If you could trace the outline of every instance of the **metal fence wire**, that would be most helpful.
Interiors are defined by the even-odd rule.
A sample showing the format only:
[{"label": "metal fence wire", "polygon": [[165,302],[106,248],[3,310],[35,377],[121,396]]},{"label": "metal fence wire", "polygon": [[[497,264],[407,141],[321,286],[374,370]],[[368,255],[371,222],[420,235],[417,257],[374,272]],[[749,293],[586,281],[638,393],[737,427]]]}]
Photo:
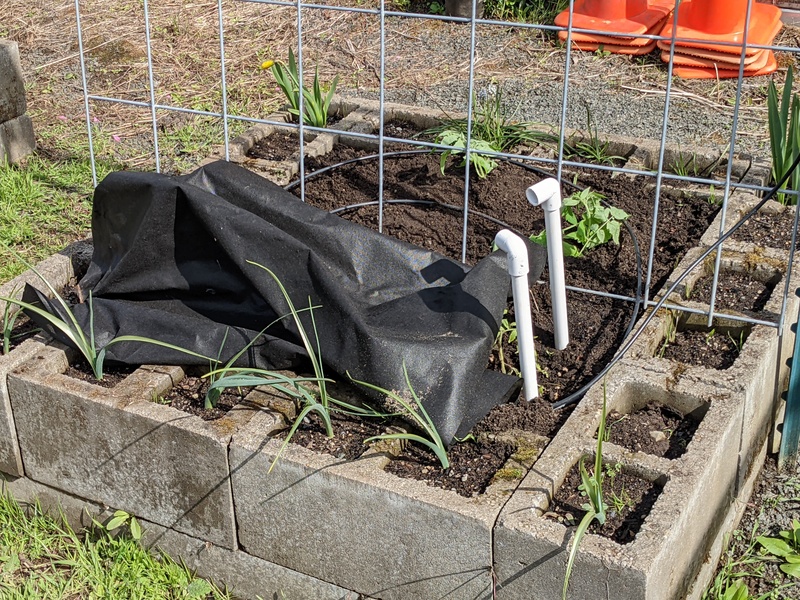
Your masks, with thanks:
[{"label": "metal fence wire", "polygon": [[[474,152],[472,122],[475,107],[472,100],[481,87],[478,52],[481,36],[490,31],[516,32],[523,44],[526,36],[552,36],[558,31],[566,32],[566,44],[551,43],[551,54],[564,58],[559,72],[544,76],[561,84],[557,121],[552,123],[559,136],[556,157],[541,157],[500,152],[489,155],[548,168],[560,182],[565,168],[578,167],[651,178],[656,187],[651,238],[642,244],[647,256],[644,278],[644,305],[698,313],[698,309],[656,301],[652,275],[659,213],[666,183],[683,182],[715,187],[721,193],[722,235],[732,193],[738,189],[762,195],[770,189],[763,185],[737,180],[733,175],[734,160],[740,150],[741,122],[746,86],[766,86],[767,77],[745,78],[745,51],[753,47],[796,55],[800,48],[792,46],[748,44],[747,33],[751,21],[753,2],[747,3],[744,40],[729,43],[740,56],[734,95],[730,95],[731,86],[725,88],[723,103],[730,118],[729,130],[717,132],[728,152],[724,179],[704,174],[676,174],[667,170],[666,155],[672,125],[681,118],[682,107],[674,99],[693,95],[684,87],[676,92],[677,79],[673,77],[676,42],[692,41],[677,36],[678,0],[670,18],[673,24],[671,37],[643,33],[637,37],[670,42],[669,63],[641,60],[640,68],[660,71],[659,86],[650,87],[647,92],[663,99],[659,133],[651,139],[658,145],[657,162],[652,169],[589,164],[569,160],[567,134],[581,108],[570,88],[575,85],[575,69],[587,69],[586,62],[576,61],[572,41],[575,33],[625,36],[626,32],[600,31],[573,27],[575,2],[570,0],[568,27],[480,18],[477,0],[472,0],[472,17],[453,17],[391,10],[386,0],[369,7],[365,2],[316,3],[275,0],[246,0],[267,15],[278,9],[295,11],[295,50],[300,81],[305,81],[315,68],[305,53],[308,17],[321,10],[332,19],[341,13],[377,21],[378,48],[377,87],[380,120],[377,133],[347,133],[377,142],[379,229],[383,229],[384,199],[384,170],[387,143],[412,141],[386,135],[389,72],[387,34],[412,36],[423,23],[444,27],[458,27],[465,37],[469,60],[461,102],[466,107],[467,125],[465,155],[462,260],[466,258],[469,221],[473,217],[470,202],[469,156]],[[188,107],[169,94],[162,94],[156,68],[151,11],[159,0],[142,0],[144,44],[146,49],[147,91],[136,94],[95,94],[89,86],[93,67],[85,52],[86,29],[82,22],[81,0],[74,1],[86,126],[92,157],[92,174],[97,186],[96,146],[93,111],[101,103],[114,103],[134,109],[152,123],[152,155],[155,171],[162,171],[159,114],[185,114],[219,119],[225,160],[230,159],[231,131],[256,123],[299,129],[299,195],[305,200],[306,161],[303,153],[305,133],[325,131],[303,123],[302,119],[296,124],[274,121],[249,112],[241,102],[232,110],[231,88],[239,74],[226,69],[226,29],[245,26],[241,21],[228,22],[230,8],[242,0],[217,0],[215,13],[218,24],[218,55],[207,64],[218,63],[219,107]],[[743,315],[725,315],[727,319],[779,328],[781,334],[791,282],[785,276],[781,314],[773,321]],[[715,308],[724,239],[716,249],[711,299],[707,314],[709,325],[718,314]],[[637,297],[568,286],[572,293],[600,294],[634,303]],[[797,213],[786,273],[791,273],[795,253]],[[413,145],[447,149],[445,145],[413,140]],[[598,130],[605,133],[603,116],[594,115]],[[766,133],[766,111],[760,112],[761,126]],[[539,93],[531,87],[514,98]],[[602,80],[602,60],[593,64]],[[301,93],[299,111],[303,115],[305,101]]]}]

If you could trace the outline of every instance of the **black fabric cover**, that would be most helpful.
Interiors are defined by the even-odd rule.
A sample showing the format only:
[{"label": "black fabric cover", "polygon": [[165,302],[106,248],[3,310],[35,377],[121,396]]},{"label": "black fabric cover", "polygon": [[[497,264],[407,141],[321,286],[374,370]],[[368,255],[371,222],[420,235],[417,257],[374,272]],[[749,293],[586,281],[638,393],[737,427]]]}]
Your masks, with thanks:
[{"label": "black fabric cover", "polygon": [[[350,376],[393,390],[406,390],[402,363],[445,443],[469,430],[492,406],[503,402],[519,389],[519,379],[486,370],[488,356],[506,305],[509,286],[505,255],[496,251],[471,268],[430,251],[388,237],[311,206],[259,176],[222,160],[180,178],[148,173],[120,172],[109,174],[96,189],[92,217],[94,252],[88,271],[80,284],[85,297],[92,293],[95,336],[99,348],[118,335],[139,335],[159,339],[215,358],[221,352],[223,360],[233,355],[273,320],[289,311],[275,280],[248,260],[274,270],[298,309],[308,307],[310,298],[326,374],[343,380]],[[240,362],[267,368],[293,368],[307,360],[293,321],[289,317],[271,328]],[[205,364],[200,360],[159,346],[122,342],[109,348],[106,362],[130,364]],[[532,277],[537,278],[544,265],[545,251],[534,247]],[[88,311],[86,302],[74,311],[88,334]],[[306,311],[301,318],[313,340],[311,317]]]}]

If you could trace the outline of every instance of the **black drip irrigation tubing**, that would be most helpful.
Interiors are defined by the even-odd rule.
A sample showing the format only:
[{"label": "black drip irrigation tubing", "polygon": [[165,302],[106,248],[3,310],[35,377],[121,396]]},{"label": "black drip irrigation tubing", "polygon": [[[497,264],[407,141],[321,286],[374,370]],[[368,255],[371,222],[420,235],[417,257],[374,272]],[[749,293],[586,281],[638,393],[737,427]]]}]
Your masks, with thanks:
[{"label": "black drip irrigation tubing", "polygon": [[[634,327],[643,303],[642,290],[642,261],[638,239],[628,221],[622,221],[633,243],[636,262],[637,283],[632,314],[623,336],[623,340],[630,334]],[[619,351],[601,371],[575,392],[553,404],[553,409],[559,409],[579,401],[590,387],[597,383],[613,365],[620,360],[631,344],[626,344],[624,351]],[[374,154],[355,158],[321,168],[305,175],[305,181],[347,165],[378,159],[380,155]],[[463,208],[433,200],[391,199],[384,200],[382,204],[417,204],[440,207],[461,213]],[[546,170],[514,160],[504,160],[510,164],[520,167],[543,177],[555,177],[552,173]],[[506,223],[479,211],[469,210],[470,213],[508,229],[521,236],[527,236]],[[370,206],[381,205],[379,200],[347,205],[328,211],[333,214]],[[398,158],[406,156],[431,153],[427,150],[412,150],[383,153],[383,158]],[[571,182],[562,180],[561,185],[581,191],[586,188]],[[285,186],[284,190],[291,191],[300,184],[300,179]],[[631,343],[641,334],[641,328],[632,339]],[[645,322],[643,328],[652,318],[652,314]],[[685,277],[686,273],[680,277]]]}]

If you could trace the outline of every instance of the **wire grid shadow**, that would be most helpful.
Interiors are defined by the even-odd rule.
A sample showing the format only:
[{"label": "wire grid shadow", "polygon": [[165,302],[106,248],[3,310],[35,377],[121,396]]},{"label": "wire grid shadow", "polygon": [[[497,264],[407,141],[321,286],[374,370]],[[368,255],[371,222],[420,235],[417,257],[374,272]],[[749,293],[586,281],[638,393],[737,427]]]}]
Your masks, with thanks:
[{"label": "wire grid shadow", "polygon": [[[747,44],[753,3],[746,3],[745,32],[741,42],[728,42],[732,55],[740,54],[737,77],[727,84],[717,81],[717,100],[724,102],[730,122],[717,128],[723,150],[720,156],[721,173],[670,171],[668,160],[673,125],[681,120],[687,97],[696,96],[673,75],[676,43],[693,40],[677,36],[678,0],[669,18],[673,25],[670,38],[651,33],[634,36],[644,40],[668,43],[667,60],[661,64],[645,58],[625,58],[637,67],[658,74],[635,92],[664,103],[648,132],[633,134],[657,144],[656,163],[648,166],[624,164],[594,164],[578,161],[570,150],[575,130],[605,134],[606,114],[616,104],[610,95],[605,102],[601,90],[609,84],[602,60],[607,57],[602,45],[592,54],[573,49],[573,35],[631,36],[627,33],[581,28],[574,25],[575,1],[569,1],[567,27],[481,18],[482,5],[474,0],[466,9],[470,16],[456,17],[411,11],[417,4],[389,5],[386,1],[313,3],[270,0],[218,0],[204,5],[203,18],[216,23],[215,56],[205,55],[207,69],[216,69],[214,102],[187,104],[159,74],[158,63],[165,49],[154,42],[154,31],[163,37],[163,17],[152,17],[159,9],[158,0],[143,0],[139,30],[145,44],[145,89],[98,91],[92,88],[93,63],[87,58],[84,16],[89,0],[74,0],[85,114],[95,186],[98,182],[95,167],[94,112],[99,105],[111,103],[130,110],[130,118],[149,123],[151,138],[146,166],[160,172],[165,155],[161,122],[171,116],[189,115],[215,119],[224,158],[230,160],[230,140],[246,126],[260,124],[298,130],[299,172],[299,196],[304,199],[307,168],[305,153],[306,137],[326,130],[304,124],[273,120],[258,108],[241,101],[238,81],[243,71],[230,54],[226,37],[248,24],[229,13],[239,5],[247,4],[267,19],[279,13],[290,26],[274,37],[273,55],[292,47],[296,56],[299,79],[308,82],[320,62],[311,59],[308,45],[329,37],[336,40],[336,24],[353,21],[363,24],[361,36],[339,40],[339,47],[355,69],[340,86],[349,101],[365,91],[379,104],[377,131],[347,133],[377,143],[377,194],[379,230],[383,230],[386,144],[404,143],[436,150],[460,150],[464,156],[461,261],[466,260],[469,221],[475,217],[470,202],[470,160],[473,154],[528,164],[546,169],[559,181],[576,168],[649,178],[654,186],[653,223],[650,238],[642,241],[645,269],[642,294],[604,292],[568,286],[572,293],[598,294],[648,307],[694,312],[699,310],[666,303],[667,293],[658,299],[652,276],[660,207],[668,184],[696,184],[715,187],[720,197],[721,223],[725,224],[732,194],[736,189],[763,195],[770,189],[764,183],[740,181],[734,176],[733,167],[743,142],[742,116],[750,87],[765,84],[765,77],[745,78],[745,55],[752,47],[796,55],[797,46]],[[476,147],[473,129],[477,98],[505,85],[497,83],[505,54],[525,55],[525,40],[548,40],[560,31],[567,36],[563,44],[546,41],[528,54],[532,70],[547,61],[544,77],[550,81],[549,127],[556,137],[556,151],[550,156],[489,151]],[[394,83],[398,69],[418,69],[426,77],[434,77],[422,64],[414,66],[412,48],[422,45],[446,27],[458,30],[458,58],[451,67],[441,62],[435,68],[447,78],[456,70],[459,92],[447,110],[464,113],[467,125],[464,148],[386,135],[388,102],[403,99],[427,108],[426,88],[436,88],[436,80],[422,81],[413,96],[399,94]],[[526,72],[511,94],[512,105],[535,99],[542,87],[536,77]],[[785,277],[781,313],[773,320],[725,314],[726,318],[752,325],[761,324],[782,329],[790,286],[789,276]],[[707,317],[709,326],[717,315],[716,299],[724,240],[709,255],[714,257],[713,282]],[[595,113],[574,89],[585,84],[587,72],[599,82],[589,94]],[[797,226],[796,212],[786,274],[792,273]],[[268,55],[254,49],[253,68]],[[621,116],[622,122],[638,118],[632,103],[630,117]],[[306,98],[299,94],[299,111],[302,115]],[[365,77],[371,85],[361,87],[358,78]],[[693,148],[694,140],[684,139],[685,148]],[[397,45],[396,40],[411,40],[410,45]],[[760,125],[766,132],[766,120],[762,114]],[[492,46],[500,40],[510,43],[506,46]],[[171,26],[180,27],[173,14]],[[589,121],[582,128],[583,113]],[[225,68],[235,62],[238,69]]]}]

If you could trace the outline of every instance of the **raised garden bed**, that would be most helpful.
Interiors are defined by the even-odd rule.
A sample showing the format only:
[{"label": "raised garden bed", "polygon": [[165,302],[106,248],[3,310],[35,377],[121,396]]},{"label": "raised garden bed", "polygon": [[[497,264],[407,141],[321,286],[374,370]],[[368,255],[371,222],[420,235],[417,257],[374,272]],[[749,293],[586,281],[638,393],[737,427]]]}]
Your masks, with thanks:
[{"label": "raised garden bed", "polygon": [[[0,435],[15,442],[12,461],[0,462],[2,472],[23,478],[10,486],[24,493],[26,481],[93,503],[124,509],[146,520],[167,547],[192,548],[207,542],[235,565],[257,565],[268,584],[258,592],[303,597],[342,597],[349,590],[375,598],[449,597],[550,598],[560,596],[572,520],[552,520],[561,489],[571,496],[570,472],[583,455],[592,456],[603,394],[596,384],[558,430],[560,417],[519,401],[501,406],[491,418],[516,429],[503,436],[480,424],[474,433],[508,448],[508,456],[484,493],[458,494],[444,481],[442,489],[386,470],[398,449],[379,445],[352,460],[290,444],[271,472],[267,473],[282,444],[283,415],[274,409],[282,400],[269,390],[256,390],[217,421],[207,421],[155,402],[186,375],[181,369],[142,367],[110,390],[65,376],[67,357],[60,349],[31,340],[13,351],[1,376],[9,389],[0,408],[8,435]],[[779,388],[786,375],[787,348],[773,327],[752,326],[732,366],[720,372],[672,361],[657,355],[673,317],[666,311],[658,314],[628,355],[607,375],[608,410],[633,417],[647,407],[667,407],[678,423],[671,434],[679,443],[664,450],[625,447],[612,436],[603,455],[607,464],[652,485],[659,492],[642,523],[616,541],[590,533],[584,541],[572,576],[571,597],[594,597],[613,589],[615,598],[695,598],[704,584],[703,560],[719,554],[721,533],[738,512],[758,469]],[[726,254],[726,261],[748,273],[768,273],[764,281],[776,280],[768,301],[756,314],[779,315],[785,270],[780,271],[781,251],[763,251],[770,259],[753,268],[753,251]],[[341,129],[374,127],[375,115],[366,108],[342,107]],[[307,146],[329,152],[347,133],[321,134]],[[695,227],[698,238],[714,208],[704,200],[695,206],[684,201],[682,211],[703,208]],[[529,231],[539,217],[515,205],[502,214],[524,219],[518,226]],[[189,563],[204,573],[220,573],[202,553],[189,552]],[[233,155],[244,161],[246,141],[269,137],[261,128],[238,141]],[[624,247],[597,261],[611,272],[627,251]],[[574,334],[604,337],[601,325],[573,327]],[[567,384],[550,384],[549,401],[569,393]],[[613,349],[601,350],[589,371],[601,368]],[[675,300],[691,308],[700,296],[677,294]],[[671,265],[682,253],[666,243],[663,249]],[[654,280],[669,281],[669,267],[656,267]],[[717,316],[716,330],[742,328]],[[492,235],[471,250],[476,258],[485,252]],[[593,273],[577,268],[572,282],[579,284]],[[547,355],[547,324],[539,341],[540,356]],[[682,325],[699,328],[704,324],[690,315]],[[522,203],[530,178],[515,192]],[[229,571],[217,576],[225,583],[237,580]],[[401,194],[426,187],[417,180]],[[797,314],[797,299],[791,298],[788,314]],[[627,308],[621,301],[617,320],[623,321]],[[612,336],[618,345],[624,336],[624,327]],[[268,173],[275,165],[253,164]],[[607,178],[605,191],[620,184]],[[464,202],[456,187],[453,202]],[[587,310],[599,311],[590,297]],[[649,234],[647,221],[636,225]],[[544,363],[553,373],[562,367]]]}]

